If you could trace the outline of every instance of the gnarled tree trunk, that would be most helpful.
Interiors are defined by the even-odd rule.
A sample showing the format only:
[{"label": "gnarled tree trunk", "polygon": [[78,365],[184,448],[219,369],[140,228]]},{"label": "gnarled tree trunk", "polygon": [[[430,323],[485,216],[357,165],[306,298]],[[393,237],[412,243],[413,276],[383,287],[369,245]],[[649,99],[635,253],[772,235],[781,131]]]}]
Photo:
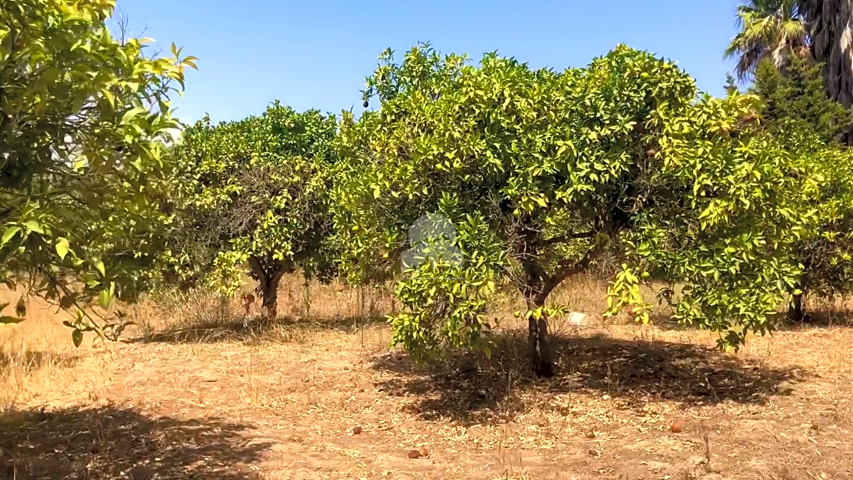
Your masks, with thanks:
[{"label": "gnarled tree trunk", "polygon": [[[531,260],[522,260],[521,263],[526,275],[525,285],[520,286],[520,290],[527,304],[528,311],[533,311],[544,306],[550,293],[566,279],[571,276],[582,272],[589,266],[593,259],[601,253],[602,249],[594,248],[587,252],[580,261],[574,262],[567,260],[561,261],[554,273],[549,275],[542,266]],[[529,352],[532,371],[539,377],[551,377],[555,375],[555,356],[550,336],[548,330],[548,318],[543,313],[538,320],[531,316],[528,320],[528,336]]]},{"label": "gnarled tree trunk", "polygon": [[284,272],[277,272],[277,273],[268,278],[266,282],[262,286],[262,306],[265,318],[269,320],[273,320],[277,318],[277,293],[279,282]]},{"label": "gnarled tree trunk", "polygon": [[276,271],[267,271],[256,257],[250,256],[249,262],[253,272],[258,282],[262,297],[262,308],[264,316],[267,320],[275,320],[277,317],[277,292],[280,281],[286,271],[284,268],[280,268]]},{"label": "gnarled tree trunk", "polygon": [[793,295],[791,304],[789,306],[787,316],[790,321],[801,322],[804,318],[804,311],[802,301],[802,295]]},{"label": "gnarled tree trunk", "polygon": [[[529,322],[528,342],[530,358],[531,368],[536,375],[540,377],[554,377],[554,354],[548,332],[548,321],[547,317],[543,315],[538,320],[531,316]],[[540,302],[538,298],[527,299],[528,310],[534,310],[544,305],[544,298]]]},{"label": "gnarled tree trunk", "polygon": [[805,294],[805,289],[800,285],[796,285],[796,288],[802,292],[798,294],[792,293],[791,303],[789,305],[787,315],[788,321],[799,322],[807,321],[809,317],[806,313],[803,301]]}]

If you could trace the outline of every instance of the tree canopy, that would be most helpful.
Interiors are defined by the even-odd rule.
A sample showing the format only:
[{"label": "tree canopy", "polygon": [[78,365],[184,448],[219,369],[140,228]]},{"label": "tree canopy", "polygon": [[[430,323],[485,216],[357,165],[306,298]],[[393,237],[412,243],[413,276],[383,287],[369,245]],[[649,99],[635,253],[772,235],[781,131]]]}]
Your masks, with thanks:
[{"label": "tree canopy", "polygon": [[[114,298],[133,301],[144,278],[144,268],[159,248],[160,228],[165,219],[159,208],[165,195],[162,153],[178,123],[172,116],[169,96],[183,88],[184,67],[195,67],[194,57],[183,57],[173,44],[170,56],[151,56],[147,39],[115,40],[105,24],[115,6],[110,0],[0,0],[0,180],[0,278],[11,287],[25,281],[30,291],[58,301],[66,308],[78,307],[73,340],[79,344],[83,331],[95,329],[103,333],[100,325],[84,312],[86,304],[97,297],[104,307]],[[12,323],[17,318],[6,315],[1,320]],[[17,311],[20,317],[25,311],[22,300]]]},{"label": "tree canopy", "polygon": [[776,69],[770,62],[761,63],[756,72],[754,85],[749,89],[762,100],[761,114],[763,127],[792,149],[812,149],[814,162],[809,168],[823,177],[824,184],[814,202],[819,208],[820,226],[817,234],[801,240],[796,249],[796,256],[803,268],[803,272],[793,292],[793,301],[788,316],[797,321],[806,318],[801,296],[806,292],[824,296],[848,293],[853,289],[851,282],[853,270],[853,242],[850,238],[853,216],[853,157],[840,146],[841,141],[853,122],[853,116],[850,111],[827,95],[822,76],[822,66],[803,61],[795,61],[784,71]]},{"label": "tree canopy", "polygon": [[755,73],[755,80],[749,91],[761,98],[763,104],[760,112],[765,128],[777,135],[782,135],[793,130],[804,130],[816,136],[821,143],[828,144],[838,142],[853,123],[853,114],[841,104],[828,97],[822,77],[822,66],[809,61],[793,60],[785,70],[779,70],[769,61],[760,62]]},{"label": "tree canopy", "polygon": [[728,59],[733,58],[737,60],[735,71],[740,80],[751,79],[760,63],[764,61],[771,62],[776,69],[785,69],[792,61],[811,57],[809,30],[801,11],[799,0],[748,0],[737,7],[736,23],[741,30],[731,41],[724,53],[724,57]]},{"label": "tree canopy", "polygon": [[584,67],[564,71],[534,70],[514,59],[488,54],[476,67],[457,55],[441,56],[424,44],[409,51],[399,65],[387,51],[367,83],[365,98],[378,96],[381,110],[342,121],[339,143],[342,166],[334,197],[342,210],[337,216],[346,268],[355,276],[395,269],[407,248],[407,230],[420,216],[438,214],[452,222],[456,234],[445,237],[465,256],[464,264],[430,254],[402,277],[398,292],[406,309],[392,318],[396,341],[417,354],[429,354],[442,344],[489,349],[484,300],[493,288],[514,287],[527,299],[532,368],[540,375],[550,375],[552,362],[547,335],[547,317],[560,309],[546,304],[549,293],[566,278],[583,270],[608,242],[621,241],[631,249],[628,262],[610,289],[611,312],[633,303],[637,319],[647,320],[648,306],[639,295],[640,274],[649,271],[686,286],[676,306],[678,319],[719,332],[721,345],[739,345],[748,331],[768,331],[767,319],[799,272],[790,255],[793,242],[807,233],[817,214],[805,201],[819,185],[807,168],[807,153],[790,152],[755,125],[757,97],[735,94],[721,100],[697,95],[692,78],[668,61],[622,46]]},{"label": "tree canopy", "polygon": [[329,169],[336,157],[332,145],[337,129],[335,116],[325,116],[315,109],[299,113],[276,102],[261,115],[213,125],[207,117],[186,130],[172,157],[177,202],[176,220],[169,237],[167,257],[177,273],[185,276],[204,276],[226,292],[233,293],[238,288],[243,265],[250,265],[249,274],[257,281],[264,299],[263,304],[269,318],[276,315],[276,289],[283,274],[300,270],[308,277],[329,275],[334,268],[330,241],[331,221],[328,211]]}]

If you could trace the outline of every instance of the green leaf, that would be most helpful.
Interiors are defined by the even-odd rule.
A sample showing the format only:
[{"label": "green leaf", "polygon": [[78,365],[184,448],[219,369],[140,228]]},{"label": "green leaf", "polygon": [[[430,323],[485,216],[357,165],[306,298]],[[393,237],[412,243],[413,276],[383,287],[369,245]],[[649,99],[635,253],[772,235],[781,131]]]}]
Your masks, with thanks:
[{"label": "green leaf", "polygon": [[112,299],[109,291],[105,290],[101,290],[99,293],[99,305],[103,308],[107,308],[110,304]]},{"label": "green leaf", "polygon": [[62,260],[64,260],[69,250],[69,242],[66,238],[60,237],[57,242],[55,246],[57,254],[59,255]]},{"label": "green leaf", "polygon": [[75,347],[78,348],[82,344],[83,338],[83,333],[80,329],[76,328],[72,331],[72,340]]},{"label": "green leaf", "polygon": [[24,321],[25,320],[24,318],[20,318],[9,316],[0,316],[0,325],[9,325],[18,324]]},{"label": "green leaf", "polygon": [[30,220],[26,222],[25,221],[25,225],[29,230],[43,235],[44,231],[40,223],[34,220]]},{"label": "green leaf", "polygon": [[105,267],[104,262],[98,259],[93,261],[93,266],[100,272],[102,276],[105,276]]},{"label": "green leaf", "polygon": [[101,91],[103,95],[107,100],[110,105],[111,108],[115,108],[115,98],[111,91],[107,88]]},{"label": "green leaf", "polygon": [[126,125],[130,123],[135,117],[141,114],[146,112],[146,109],[139,107],[135,107],[125,112],[121,120],[121,125]]},{"label": "green leaf", "polygon": [[3,235],[0,239],[0,246],[4,245],[9,242],[9,240],[21,230],[21,227],[17,226],[11,226],[6,229]]}]

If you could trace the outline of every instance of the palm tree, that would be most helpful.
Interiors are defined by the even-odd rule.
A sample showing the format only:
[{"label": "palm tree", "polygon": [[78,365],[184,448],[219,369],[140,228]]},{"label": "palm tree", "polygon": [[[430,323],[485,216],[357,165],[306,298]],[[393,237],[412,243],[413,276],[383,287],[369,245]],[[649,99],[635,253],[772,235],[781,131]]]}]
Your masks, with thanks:
[{"label": "palm tree", "polygon": [[800,12],[800,4],[798,0],[748,0],[745,5],[739,6],[737,12],[737,24],[741,31],[732,40],[725,52],[725,59],[737,58],[736,74],[739,80],[746,81],[751,77],[760,61],[766,58],[770,58],[778,69],[785,69],[792,55],[803,59],[810,56],[809,36],[803,17]]},{"label": "palm tree", "polygon": [[799,0],[799,10],[804,16],[812,42],[812,48],[815,60],[825,65],[824,75],[827,89],[832,98],[849,108],[853,105],[853,0]]}]

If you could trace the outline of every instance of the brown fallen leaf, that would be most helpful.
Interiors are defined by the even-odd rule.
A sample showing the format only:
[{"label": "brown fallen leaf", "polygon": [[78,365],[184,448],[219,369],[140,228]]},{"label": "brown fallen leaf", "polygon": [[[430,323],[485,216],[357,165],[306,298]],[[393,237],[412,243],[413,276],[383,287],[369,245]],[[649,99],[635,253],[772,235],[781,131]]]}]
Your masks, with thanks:
[{"label": "brown fallen leaf", "polygon": [[410,450],[408,453],[408,457],[411,459],[417,459],[422,457],[421,452],[418,450]]}]

